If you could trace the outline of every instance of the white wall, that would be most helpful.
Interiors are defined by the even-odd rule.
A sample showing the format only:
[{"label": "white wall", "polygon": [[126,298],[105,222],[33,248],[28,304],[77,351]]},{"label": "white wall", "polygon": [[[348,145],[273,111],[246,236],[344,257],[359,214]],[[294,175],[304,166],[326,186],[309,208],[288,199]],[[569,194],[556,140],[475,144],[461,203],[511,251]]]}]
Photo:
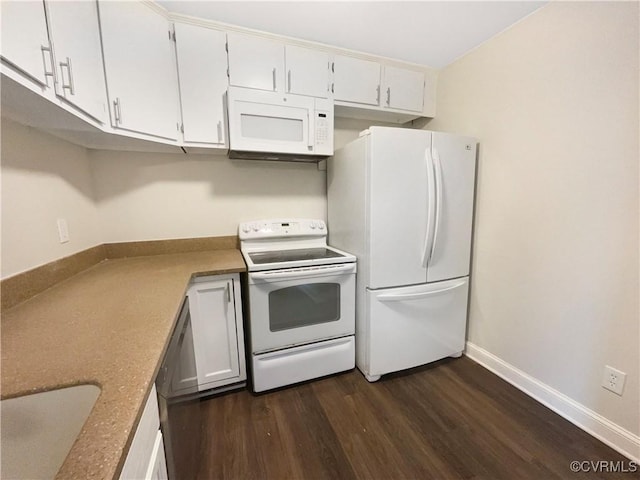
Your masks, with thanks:
[{"label": "white wall", "polygon": [[[2,175],[1,208],[2,218],[1,239],[2,253],[1,277],[5,278],[15,274],[86,249],[101,243],[98,214],[93,198],[92,181],[86,150],[35,130],[2,118],[1,145]],[[69,243],[59,244],[57,228],[57,218],[67,219],[70,238]]]},{"label": "white wall", "polygon": [[[95,182],[96,202],[102,224],[104,242],[114,242],[227,235],[236,235],[238,222],[264,218],[293,217],[326,218],[326,172],[319,169],[317,164],[232,160],[223,156],[91,151],[89,155]],[[337,147],[356,137],[358,132],[368,126],[366,122],[337,119],[335,136]]]},{"label": "white wall", "polygon": [[[639,79],[638,2],[553,2],[444,69],[439,78],[437,116],[426,128],[461,132],[476,136],[480,141],[479,167],[469,329],[470,341],[631,432],[640,433],[639,358],[639,205]],[[600,387],[605,363],[629,374],[622,398]]]},{"label": "white wall", "polygon": [[[3,118],[1,154],[2,192],[2,279],[101,243],[160,239],[236,235],[238,223],[245,220],[282,216],[326,218],[326,174],[317,165],[279,162],[232,161],[223,156],[186,155],[91,151]],[[336,119],[335,143],[340,146],[355,137],[370,124],[363,121]],[[59,244],[56,221],[64,217],[69,225],[70,243]]]}]

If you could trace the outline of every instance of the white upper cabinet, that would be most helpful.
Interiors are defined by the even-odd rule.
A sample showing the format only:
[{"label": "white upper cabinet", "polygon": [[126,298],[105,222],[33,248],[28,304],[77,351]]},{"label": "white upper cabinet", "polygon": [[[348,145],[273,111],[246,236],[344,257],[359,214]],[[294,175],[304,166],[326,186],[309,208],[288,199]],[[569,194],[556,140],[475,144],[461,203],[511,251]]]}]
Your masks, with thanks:
[{"label": "white upper cabinet", "polygon": [[284,91],[284,53],[283,44],[263,38],[234,33],[227,34],[228,42],[229,85],[271,91]]},{"label": "white upper cabinet", "polygon": [[329,97],[329,54],[323,51],[290,45],[263,38],[234,33],[228,33],[228,44],[229,85],[262,90],[325,98]]},{"label": "white upper cabinet", "polygon": [[191,143],[213,144],[223,146],[227,145],[225,110],[225,95],[227,88],[227,68],[226,37],[225,32],[188,24],[175,23],[176,47],[184,142]]},{"label": "white upper cabinet", "polygon": [[108,115],[106,101],[106,91],[96,2],[87,2],[48,1],[47,6],[47,14],[56,63],[56,93],[68,102],[103,123],[107,122]]},{"label": "white upper cabinet", "polygon": [[286,93],[296,94],[317,97],[327,98],[330,92],[329,69],[329,54],[325,52],[297,46],[290,45],[286,45],[285,50],[286,78]]},{"label": "white upper cabinet", "polygon": [[47,28],[44,5],[43,1],[3,1],[1,7],[1,57],[11,64],[24,74],[41,86],[53,86],[53,62]]},{"label": "white upper cabinet", "polygon": [[334,58],[334,100],[339,101],[343,101],[376,106],[380,104],[380,80],[381,68],[379,63],[347,56],[337,55]]},{"label": "white upper cabinet", "polygon": [[174,46],[167,18],[153,7],[141,2],[123,2],[99,1],[99,9],[111,120],[114,128],[176,140],[178,119],[177,81]]},{"label": "white upper cabinet", "polygon": [[409,70],[385,65],[382,86],[382,91],[383,99],[382,103],[385,108],[422,112],[425,86],[425,77],[424,72]]}]

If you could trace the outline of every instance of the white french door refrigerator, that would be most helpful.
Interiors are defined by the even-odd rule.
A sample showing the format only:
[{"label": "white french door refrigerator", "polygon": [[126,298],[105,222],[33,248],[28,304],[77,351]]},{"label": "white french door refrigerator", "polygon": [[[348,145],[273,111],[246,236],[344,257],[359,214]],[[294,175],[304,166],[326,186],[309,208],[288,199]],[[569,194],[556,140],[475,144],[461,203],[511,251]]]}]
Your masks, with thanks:
[{"label": "white french door refrigerator", "polygon": [[384,374],[421,365],[450,356],[459,356],[464,350],[466,327],[477,142],[473,138],[422,130],[371,126],[357,139],[338,150],[328,162],[328,223],[330,244],[356,254],[358,263],[356,306],[356,364],[369,381],[376,381]]}]

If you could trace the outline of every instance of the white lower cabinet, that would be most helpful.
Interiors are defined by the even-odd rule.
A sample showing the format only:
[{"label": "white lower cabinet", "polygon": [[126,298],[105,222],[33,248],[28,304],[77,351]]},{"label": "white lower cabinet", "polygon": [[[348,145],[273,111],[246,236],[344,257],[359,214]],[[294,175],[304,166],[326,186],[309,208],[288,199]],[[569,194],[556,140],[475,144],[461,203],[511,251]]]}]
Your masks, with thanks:
[{"label": "white lower cabinet", "polygon": [[160,429],[159,414],[156,388],[154,384],[150,393],[141,418],[138,425],[120,476],[120,480],[164,480],[168,479],[162,436]]},{"label": "white lower cabinet", "polygon": [[168,474],[162,432],[159,430],[157,434],[145,479],[156,480],[168,480]]},{"label": "white lower cabinet", "polygon": [[[183,349],[193,348],[193,353],[184,351],[181,358],[184,363],[179,369],[178,379],[174,381],[174,385],[192,386],[195,379],[200,391],[224,386],[246,380],[246,370],[242,312],[239,274],[215,276],[196,278],[190,286],[187,294],[191,320],[191,334],[194,342],[184,341]],[[190,366],[188,359],[195,357],[195,366]]]}]

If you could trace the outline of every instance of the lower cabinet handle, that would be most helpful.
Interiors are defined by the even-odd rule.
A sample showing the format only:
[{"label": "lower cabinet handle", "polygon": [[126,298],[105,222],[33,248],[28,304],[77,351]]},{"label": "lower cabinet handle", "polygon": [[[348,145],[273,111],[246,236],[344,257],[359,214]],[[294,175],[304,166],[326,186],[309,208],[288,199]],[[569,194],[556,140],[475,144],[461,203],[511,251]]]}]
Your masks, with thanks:
[{"label": "lower cabinet handle", "polygon": [[388,87],[387,90],[387,106],[390,106],[390,97],[391,93],[390,91],[390,87]]}]

